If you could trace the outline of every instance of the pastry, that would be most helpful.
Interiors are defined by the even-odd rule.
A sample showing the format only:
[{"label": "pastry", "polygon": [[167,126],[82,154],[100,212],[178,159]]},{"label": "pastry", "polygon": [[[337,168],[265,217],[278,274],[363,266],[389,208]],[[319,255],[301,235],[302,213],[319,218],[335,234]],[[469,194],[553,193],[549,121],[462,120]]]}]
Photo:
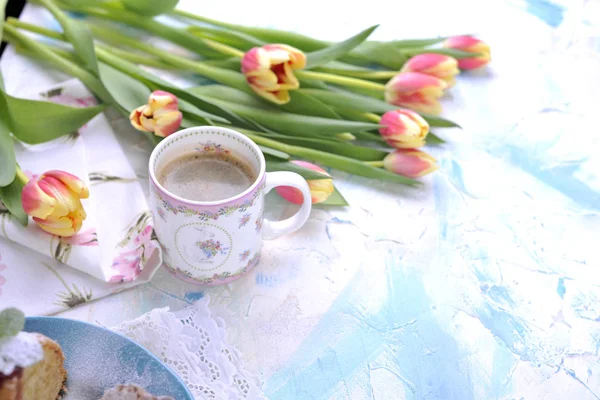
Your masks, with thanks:
[{"label": "pastry", "polygon": [[54,400],[58,399],[63,388],[66,377],[66,372],[64,368],[64,355],[59,345],[55,342],[42,334],[36,333],[21,332],[16,335],[0,339],[0,400]]}]

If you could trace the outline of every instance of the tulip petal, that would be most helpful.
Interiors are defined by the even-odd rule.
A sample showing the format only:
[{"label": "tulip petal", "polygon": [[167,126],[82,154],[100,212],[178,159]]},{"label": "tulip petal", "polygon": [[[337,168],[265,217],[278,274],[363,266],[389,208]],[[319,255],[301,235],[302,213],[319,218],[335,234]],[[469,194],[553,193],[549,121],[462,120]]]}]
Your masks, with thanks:
[{"label": "tulip petal", "polygon": [[64,184],[80,198],[84,198],[84,199],[89,197],[89,190],[85,182],[76,176],[67,172],[58,170],[52,170],[43,174],[44,177],[49,176],[56,178]]},{"label": "tulip petal", "polygon": [[471,36],[457,36],[447,39],[444,43],[444,47],[460,50],[473,53],[478,53],[478,56],[470,58],[465,58],[458,60],[458,65],[461,70],[469,70],[479,68],[489,63],[491,59],[491,51],[489,45],[482,41]]},{"label": "tulip petal", "polygon": [[311,192],[311,200],[312,204],[321,203],[328,199],[334,191],[333,179],[320,179],[318,180],[311,180],[307,181]]},{"label": "tulip petal", "polygon": [[56,199],[55,209],[53,213],[54,216],[63,216],[76,209],[80,204],[79,197],[59,180],[51,176],[45,176],[43,174],[39,182],[40,188],[48,195]]},{"label": "tulip petal", "polygon": [[56,200],[44,192],[40,187],[37,179],[33,178],[23,188],[21,196],[22,205],[25,213],[34,217],[45,218],[54,212],[56,204]]},{"label": "tulip petal", "polygon": [[328,177],[330,177],[330,175],[322,168],[316,165],[306,161],[298,160],[292,160],[291,162],[297,165],[314,171],[319,172]]},{"label": "tulip petal", "polygon": [[138,130],[142,131],[146,131],[144,127],[142,125],[140,119],[143,112],[146,107],[146,105],[144,105],[139,107],[132,111],[129,118],[132,125],[133,126]]},{"label": "tulip petal", "polygon": [[303,204],[303,195],[300,190],[290,186],[279,186],[275,188],[275,189],[278,194],[286,200],[294,204]]},{"label": "tulip petal", "polygon": [[244,54],[241,62],[242,70],[251,89],[258,95],[272,102],[279,104],[284,104],[290,101],[288,90],[298,89],[299,83],[292,71],[295,69],[304,68],[306,61],[306,57],[301,51],[290,46],[279,44],[270,44],[260,47],[252,48]]},{"label": "tulip petal", "polygon": [[170,111],[174,111],[178,110],[178,100],[176,96],[170,93],[160,90],[158,90],[151,93],[149,97],[148,104],[149,107],[152,112],[162,109]]},{"label": "tulip petal", "polygon": [[402,149],[394,151],[384,158],[384,165],[385,169],[406,177],[413,178],[421,177],[438,169],[435,158],[428,154],[415,149]]},{"label": "tulip petal", "polygon": [[160,117],[155,122],[154,134],[161,137],[165,137],[170,135],[178,130],[181,124],[182,120],[182,113],[178,111],[174,111],[176,112],[171,112]]}]

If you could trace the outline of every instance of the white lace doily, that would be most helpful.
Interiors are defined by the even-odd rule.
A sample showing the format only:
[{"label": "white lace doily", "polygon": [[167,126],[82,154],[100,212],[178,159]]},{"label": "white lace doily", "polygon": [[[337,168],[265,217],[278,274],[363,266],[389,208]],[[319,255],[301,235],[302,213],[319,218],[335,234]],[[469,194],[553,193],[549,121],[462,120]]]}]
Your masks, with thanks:
[{"label": "white lace doily", "polygon": [[15,336],[0,340],[0,373],[7,375],[11,375],[16,367],[26,368],[40,361],[44,358],[43,349],[41,344],[34,333],[21,332]]},{"label": "white lace doily", "polygon": [[170,312],[168,308],[155,309],[132,321],[125,322],[112,329],[127,336],[143,346],[169,366],[180,376],[196,399],[209,400],[267,399],[262,395],[260,379],[244,369],[237,350],[226,343],[224,323],[222,319],[211,317],[208,307],[209,299],[207,295],[192,306],[175,313]]}]

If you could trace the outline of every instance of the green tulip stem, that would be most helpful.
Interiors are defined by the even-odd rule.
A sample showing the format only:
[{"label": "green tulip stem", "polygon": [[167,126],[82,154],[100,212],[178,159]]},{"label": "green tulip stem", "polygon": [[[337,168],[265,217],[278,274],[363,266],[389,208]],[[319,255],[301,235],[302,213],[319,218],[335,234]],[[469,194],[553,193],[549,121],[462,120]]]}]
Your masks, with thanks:
[{"label": "green tulip stem", "polygon": [[102,48],[116,56],[121,58],[132,63],[168,70],[169,69],[173,69],[173,67],[156,58],[152,57],[148,57],[140,54],[127,51],[118,48],[96,44],[96,49]]},{"label": "green tulip stem", "polygon": [[378,83],[368,81],[354,78],[336,75],[327,73],[303,70],[294,71],[295,76],[299,78],[312,79],[354,88],[385,92],[385,85]]},{"label": "green tulip stem", "polygon": [[246,27],[239,25],[232,24],[217,20],[212,19],[198,15],[179,9],[172,10],[172,14],[177,15],[181,17],[187,18],[214,26],[218,26],[235,30],[242,30]]},{"label": "green tulip stem", "polygon": [[[325,152],[319,150],[286,144],[261,136],[259,132],[233,127],[233,128],[242,133],[258,144],[272,148],[297,157],[315,161],[332,168],[369,178],[382,179],[412,186],[419,184],[419,182],[380,168],[383,164],[383,161],[365,162],[351,158]],[[222,125],[230,128],[231,126]]]},{"label": "green tulip stem", "polygon": [[[96,44],[96,48],[99,46],[106,49],[110,49],[110,52],[122,58],[134,63],[140,64],[163,69],[168,69],[171,66],[165,65],[165,63],[155,58],[147,57],[140,54],[126,51],[116,48],[109,48],[106,46]],[[62,33],[55,31],[33,24],[28,23],[12,17],[8,17],[7,23],[13,26],[57,40],[66,41],[66,39]]]},{"label": "green tulip stem", "polygon": [[362,115],[371,122],[380,123],[382,117],[374,113],[363,113]]},{"label": "green tulip stem", "polygon": [[366,71],[347,69],[330,69],[326,67],[319,68],[319,70],[330,73],[334,73],[337,75],[341,75],[349,77],[361,79],[376,80],[389,80],[395,76],[400,72],[396,71]]},{"label": "green tulip stem", "polygon": [[[89,25],[93,35],[107,42],[118,44],[133,49],[139,50],[156,57],[173,67],[186,69],[222,84],[236,88],[252,94],[251,90],[248,86],[244,77],[241,73],[220,68],[208,65],[205,63],[193,60],[173,54],[149,44],[122,34],[116,31],[95,25]],[[168,68],[166,65],[161,68]]]},{"label": "green tulip stem", "polygon": [[21,170],[19,166],[17,164],[16,171],[16,178],[24,185],[28,183],[30,179],[29,177],[25,175],[25,173]]},{"label": "green tulip stem", "polygon": [[204,38],[204,42],[210,47],[215,50],[223,54],[228,55],[234,57],[242,58],[245,54],[244,52],[233,47],[213,40],[212,39]]},{"label": "green tulip stem", "polygon": [[22,46],[34,53],[40,58],[51,63],[66,73],[82,81],[99,99],[105,103],[110,104],[114,103],[112,96],[104,87],[100,80],[90,73],[75,63],[56,54],[46,46],[21,33],[10,24],[5,24],[4,29],[6,35],[3,39],[8,41],[14,44]]},{"label": "green tulip stem", "polygon": [[136,28],[141,29],[161,37],[185,48],[201,55],[210,57],[221,54],[213,50],[210,46],[205,43],[204,39],[195,36],[185,31],[162,23],[154,19],[141,17],[134,13],[112,7],[110,9],[96,8],[75,5],[73,2],[67,3],[62,2],[61,7],[66,10],[85,14],[102,19],[123,23]]}]

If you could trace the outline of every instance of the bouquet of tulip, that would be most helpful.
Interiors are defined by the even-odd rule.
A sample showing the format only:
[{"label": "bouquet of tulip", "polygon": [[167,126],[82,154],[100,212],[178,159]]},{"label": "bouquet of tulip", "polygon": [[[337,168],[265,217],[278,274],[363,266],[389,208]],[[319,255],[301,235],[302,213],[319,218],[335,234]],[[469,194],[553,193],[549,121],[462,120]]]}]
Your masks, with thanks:
[{"label": "bouquet of tulip", "polygon": [[[11,137],[29,143],[40,143],[73,131],[107,106],[112,106],[130,119],[132,125],[155,143],[181,128],[202,125],[233,127],[255,141],[265,154],[268,170],[286,170],[298,172],[309,182],[315,204],[346,205],[326,171],[306,160],[368,178],[381,179],[408,185],[417,185],[419,178],[437,169],[436,160],[419,148],[444,141],[430,132],[430,127],[458,127],[456,123],[438,116],[441,110],[438,99],[452,86],[459,71],[483,67],[490,61],[490,50],[486,44],[471,36],[382,42],[366,40],[376,27],[371,27],[344,41],[331,43],[290,32],[229,24],[175,9],[177,0],[131,0],[107,1],[35,0],[53,14],[62,27],[62,33],[9,18],[2,38],[23,53],[47,63],[82,81],[103,105],[96,107],[78,108],[14,98],[4,93],[0,78],[0,105],[8,111],[0,114],[0,197],[10,212],[26,222],[31,205],[26,202],[27,192],[22,189],[27,180],[16,164]],[[182,88],[153,73],[156,69],[202,76],[212,82],[202,86]],[[185,49],[188,53],[168,51],[138,38],[137,32],[153,35]],[[161,13],[188,23],[185,28],[176,28],[153,18]],[[277,192],[286,199],[297,203],[299,194],[285,187]],[[23,29],[54,40],[36,41]],[[39,123],[26,118],[34,106]]]}]

